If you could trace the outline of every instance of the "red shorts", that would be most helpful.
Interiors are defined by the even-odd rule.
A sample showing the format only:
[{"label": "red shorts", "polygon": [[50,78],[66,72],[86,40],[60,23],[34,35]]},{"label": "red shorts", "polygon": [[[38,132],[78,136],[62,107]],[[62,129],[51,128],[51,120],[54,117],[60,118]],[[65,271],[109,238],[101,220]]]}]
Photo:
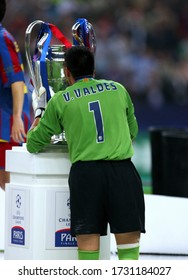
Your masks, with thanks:
[{"label": "red shorts", "polygon": [[20,144],[19,143],[11,142],[13,143],[9,142],[0,142],[0,169],[4,169],[5,171],[5,164],[6,154],[6,150],[11,150],[13,146],[20,146]]}]

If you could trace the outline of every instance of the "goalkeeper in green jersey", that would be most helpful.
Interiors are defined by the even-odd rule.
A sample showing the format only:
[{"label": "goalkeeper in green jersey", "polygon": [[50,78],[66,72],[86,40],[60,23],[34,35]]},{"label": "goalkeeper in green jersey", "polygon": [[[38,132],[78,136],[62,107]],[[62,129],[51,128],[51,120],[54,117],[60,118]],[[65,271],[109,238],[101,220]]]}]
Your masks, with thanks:
[{"label": "goalkeeper in green jersey", "polygon": [[40,152],[51,140],[51,136],[60,134],[64,129],[72,165],[69,176],[71,220],[71,230],[72,236],[76,236],[78,245],[78,259],[87,260],[91,259],[95,260],[99,259],[99,247],[100,236],[107,235],[107,225],[109,224],[111,233],[115,235],[119,259],[137,260],[139,256],[139,248],[140,234],[145,232],[145,211],[143,190],[140,177],[131,160],[133,153],[132,141],[137,136],[138,128],[131,99],[125,88],[117,82],[109,80],[98,80],[94,78],[94,56],[87,47],[74,46],[67,50],[65,54],[64,73],[69,85],[66,89],[55,94],[50,100],[45,109],[43,94],[39,99],[34,122],[27,136],[27,148],[29,152],[34,153]]}]

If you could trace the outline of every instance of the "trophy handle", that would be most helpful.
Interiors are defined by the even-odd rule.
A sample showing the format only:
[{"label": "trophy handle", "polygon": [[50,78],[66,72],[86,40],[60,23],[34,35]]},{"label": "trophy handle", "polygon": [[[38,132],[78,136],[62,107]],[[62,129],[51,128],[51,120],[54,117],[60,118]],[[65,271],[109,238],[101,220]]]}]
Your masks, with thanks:
[{"label": "trophy handle", "polygon": [[89,34],[90,40],[90,47],[91,51],[95,54],[96,50],[96,37],[94,29],[91,23],[88,22],[89,33],[90,35]]},{"label": "trophy handle", "polygon": [[[29,73],[33,83],[33,85],[37,95],[39,96],[39,88],[38,90],[36,79],[33,68],[32,63],[31,55],[30,50],[31,43],[30,42],[31,33],[33,28],[38,24],[43,24],[44,22],[40,20],[37,20],[33,22],[27,27],[25,35],[25,44],[26,58],[29,70]],[[46,33],[45,35],[45,39],[43,40],[42,41],[43,37],[39,42],[39,51],[41,51],[42,47],[42,45],[46,39]]]},{"label": "trophy handle", "polygon": [[84,46],[83,37],[82,39],[79,33],[80,24],[81,23],[77,22],[73,25],[72,30],[72,35],[74,38],[79,44],[79,45]]},{"label": "trophy handle", "polygon": [[[92,52],[95,54],[96,50],[96,36],[92,24],[87,21],[87,22],[84,28],[86,28],[84,32],[82,23],[78,20],[72,27],[72,35],[74,39],[80,46],[84,46],[88,47],[91,51]],[[84,34],[88,34],[88,41],[86,44],[84,41]],[[85,31],[87,30],[88,28],[88,31]]]}]

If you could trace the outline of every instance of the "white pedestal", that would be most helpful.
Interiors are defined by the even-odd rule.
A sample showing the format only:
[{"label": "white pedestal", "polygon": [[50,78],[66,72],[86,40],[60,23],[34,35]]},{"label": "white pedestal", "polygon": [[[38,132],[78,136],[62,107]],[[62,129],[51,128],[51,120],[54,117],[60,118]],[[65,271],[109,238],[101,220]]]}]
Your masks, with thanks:
[{"label": "white pedestal", "polygon": [[[26,259],[30,260],[35,259],[64,259],[66,260],[77,259],[77,246],[76,239],[70,235],[70,210],[68,180],[70,165],[66,146],[60,145],[50,145],[43,153],[33,154],[28,153],[25,146],[21,147],[14,147],[11,151],[7,151],[6,156],[6,170],[10,172],[10,183],[6,185],[5,198],[5,259]],[[100,259],[110,259],[110,235],[101,238]]]}]

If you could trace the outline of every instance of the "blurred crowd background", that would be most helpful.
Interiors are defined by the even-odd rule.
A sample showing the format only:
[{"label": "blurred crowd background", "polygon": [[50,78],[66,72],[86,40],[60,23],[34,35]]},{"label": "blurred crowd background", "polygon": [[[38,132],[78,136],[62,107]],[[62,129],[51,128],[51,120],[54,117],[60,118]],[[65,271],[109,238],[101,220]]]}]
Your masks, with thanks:
[{"label": "blurred crowd background", "polygon": [[70,40],[72,40],[71,29],[77,18],[85,17],[93,25],[96,35],[97,40],[96,67],[97,76],[118,81],[125,85],[129,92],[135,104],[141,129],[146,129],[152,125],[186,126],[187,122],[188,110],[188,1],[184,0],[88,0],[26,0],[7,0],[7,13],[3,23],[7,28],[15,37],[19,44],[26,64],[25,57],[25,50],[24,41],[26,28],[33,21],[38,19],[55,24]]},{"label": "blurred crowd background", "polygon": [[151,127],[159,127],[163,128],[170,127],[187,128],[188,116],[188,0],[182,0],[73,0],[7,0],[7,12],[3,24],[15,37],[21,49],[27,76],[27,66],[25,54],[25,31],[30,23],[37,19],[55,24],[72,43],[72,35],[71,30],[73,25],[78,18],[86,18],[93,26],[97,37],[96,68],[97,78],[103,78],[115,80],[123,84],[129,92],[134,103],[140,130],[138,138],[135,142],[136,156],[135,160],[142,177],[146,181],[150,181],[151,173],[151,158],[149,144],[149,132]]}]

